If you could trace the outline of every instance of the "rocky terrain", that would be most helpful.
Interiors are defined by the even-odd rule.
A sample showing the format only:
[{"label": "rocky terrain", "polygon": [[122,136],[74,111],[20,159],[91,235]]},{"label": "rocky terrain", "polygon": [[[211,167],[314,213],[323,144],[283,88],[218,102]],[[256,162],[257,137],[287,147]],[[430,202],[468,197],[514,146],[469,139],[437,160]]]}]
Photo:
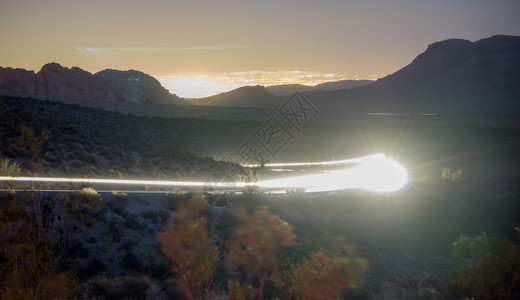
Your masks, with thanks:
[{"label": "rocky terrain", "polygon": [[[224,165],[200,154],[194,153],[193,148],[200,140],[192,134],[205,126],[211,127],[210,121],[200,123],[193,121],[156,117],[140,117],[56,102],[0,96],[0,156],[8,158],[19,163],[23,175],[64,176],[130,178],[148,177],[165,179],[198,177],[210,174]],[[23,140],[16,148],[14,145],[17,139]]]},{"label": "rocky terrain", "polygon": [[[375,151],[388,153],[407,166],[413,179],[409,188],[394,194],[370,194],[358,190],[324,194],[306,194],[296,192],[278,196],[247,190],[233,201],[231,207],[208,207],[208,228],[219,237],[214,242],[221,252],[214,275],[213,288],[217,295],[225,295],[231,274],[223,263],[230,253],[226,243],[231,240],[239,223],[233,211],[243,205],[250,214],[264,207],[292,226],[297,239],[295,244],[276,256],[282,269],[300,262],[321,249],[337,252],[334,243],[341,238],[358,249],[359,256],[371,262],[364,287],[348,294],[356,299],[386,299],[390,298],[443,299],[459,293],[454,287],[465,281],[452,275],[462,263],[480,263],[480,256],[473,260],[453,255],[454,241],[471,243],[489,238],[491,246],[499,239],[515,237],[513,228],[519,224],[518,155],[520,146],[518,129],[466,124],[447,124],[436,119],[404,118],[400,116],[366,116],[336,124],[310,124],[301,130],[303,139],[293,141],[275,158],[281,161],[295,161],[353,157]],[[229,172],[230,166],[205,156],[221,150],[232,156],[239,144],[263,123],[248,121],[227,121],[136,116],[50,101],[0,96],[0,159],[10,161],[12,168],[3,164],[3,172],[18,168],[20,175],[35,175],[77,177],[184,179],[206,178],[215,172]],[[80,299],[182,299],[175,281],[181,275],[161,249],[158,235],[167,228],[166,221],[171,216],[180,216],[179,205],[192,196],[176,189],[164,194],[147,193],[145,186],[135,186],[138,194],[119,190],[115,187],[68,185],[62,187],[76,192],[35,192],[45,186],[36,184],[23,192],[0,192],[0,217],[6,226],[2,234],[4,245],[31,246],[28,239],[9,240],[6,233],[22,219],[29,234],[52,233],[68,247],[56,251],[53,243],[46,249],[63,258],[57,268],[70,274],[77,284],[70,286],[70,291]],[[54,224],[46,229],[34,225],[35,215],[26,215],[42,207],[49,214],[63,212]],[[501,278],[505,273],[497,263],[495,268],[486,268],[488,278]],[[1,254],[0,270],[5,270],[11,252],[5,249]],[[517,240],[508,241],[512,250],[519,249]],[[272,295],[277,291],[269,286],[265,290]],[[29,259],[24,261],[28,271],[31,266]],[[447,168],[462,176],[451,176]],[[66,207],[57,211],[48,210],[54,207]],[[493,298],[483,291],[483,299]],[[203,155],[193,153],[198,147]],[[483,253],[494,250],[489,246]],[[193,219],[186,215],[186,223]],[[506,259],[503,264],[513,265]]]},{"label": "rocky terrain", "polygon": [[28,96],[39,99],[64,100],[107,101],[113,102],[118,101],[140,103],[187,104],[187,102],[173,94],[169,93],[156,79],[142,72],[131,70],[126,71],[108,70],[101,71],[95,74],[90,73],[77,67],[68,68],[55,63],[50,63],[45,65],[37,72],[20,69],[6,68],[0,67],[0,94],[14,96]]}]

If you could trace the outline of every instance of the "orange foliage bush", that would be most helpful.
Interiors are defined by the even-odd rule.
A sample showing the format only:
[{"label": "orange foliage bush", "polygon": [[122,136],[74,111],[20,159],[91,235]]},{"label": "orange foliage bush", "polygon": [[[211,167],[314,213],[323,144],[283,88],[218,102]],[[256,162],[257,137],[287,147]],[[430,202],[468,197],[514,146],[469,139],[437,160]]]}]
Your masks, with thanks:
[{"label": "orange foliage bush", "polygon": [[[239,207],[235,209],[235,214],[241,223],[235,230],[233,237],[225,244],[228,251],[228,256],[226,260],[226,265],[234,280],[228,282],[231,298],[238,296],[243,299],[254,298],[262,299],[263,295],[263,291],[268,276],[276,274],[279,266],[278,257],[279,252],[284,248],[293,244],[295,240],[295,236],[292,228],[289,224],[267,210],[267,208],[259,208],[254,216],[248,215],[243,207]],[[252,282],[254,277],[258,282],[258,286],[254,288]]]},{"label": "orange foliage bush", "polygon": [[[364,283],[364,275],[368,270],[368,261],[364,259],[354,258],[352,253],[351,258],[337,257],[332,258],[324,255],[323,251],[313,253],[310,261],[306,260],[299,266],[293,266],[291,270],[292,280],[292,292],[296,299],[336,299],[340,297],[345,289],[354,290],[361,288]],[[355,251],[352,247],[349,251]]]},{"label": "orange foliage bush", "polygon": [[202,299],[207,297],[213,278],[219,253],[214,241],[215,235],[209,232],[208,228],[207,211],[207,207],[205,201],[199,197],[194,197],[185,205],[181,205],[175,213],[171,216],[167,222],[167,229],[158,236],[161,247],[162,253],[174,263],[173,271],[175,271],[177,276],[175,277],[174,282],[187,299]]},{"label": "orange foliage bush", "polygon": [[296,263],[286,259],[285,271],[280,272],[280,254],[284,249],[293,245],[296,239],[291,225],[284,221],[264,207],[257,208],[255,215],[249,215],[243,206],[233,209],[238,222],[231,236],[224,244],[226,250],[225,264],[231,278],[228,282],[228,294],[217,296],[211,287],[219,253],[214,241],[215,236],[208,231],[207,205],[199,196],[190,200],[187,205],[182,205],[168,221],[168,229],[159,235],[162,251],[174,264],[177,275],[174,282],[179,290],[189,299],[263,299],[264,295],[272,296],[276,294],[282,299],[337,299],[347,290],[356,290],[363,286],[368,267],[368,260],[356,257],[356,249],[347,245],[344,240],[327,236],[332,248],[313,252],[310,258]]}]

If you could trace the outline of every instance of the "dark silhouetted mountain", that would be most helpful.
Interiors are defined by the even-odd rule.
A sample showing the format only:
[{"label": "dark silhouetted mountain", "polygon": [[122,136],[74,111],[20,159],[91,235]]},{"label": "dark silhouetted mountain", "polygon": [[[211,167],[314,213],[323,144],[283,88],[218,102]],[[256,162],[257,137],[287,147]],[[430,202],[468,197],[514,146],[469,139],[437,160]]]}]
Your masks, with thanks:
[{"label": "dark silhouetted mountain", "polygon": [[36,73],[22,69],[0,68],[0,90],[5,92],[54,99],[75,99],[116,101],[109,89],[102,83],[94,79],[92,74],[76,67],[70,69],[63,67],[56,63],[50,63],[43,66],[40,71]]},{"label": "dark silhouetted mountain", "polygon": [[378,80],[373,84],[332,95],[328,94],[317,95],[319,99],[323,99],[323,108],[335,110],[340,109],[379,112],[416,112],[467,113],[496,112],[516,110],[520,112],[520,37],[508,36],[494,36],[473,43],[465,40],[453,39],[435,43],[430,46],[407,66],[396,72]]},{"label": "dark silhouetted mountain", "polygon": [[106,101],[122,101],[144,103],[156,103],[183,104],[188,103],[174,95],[170,94],[155,78],[138,71],[125,71],[105,70],[94,75],[77,67],[67,68],[55,63],[50,63],[43,66],[38,73],[21,69],[4,68],[0,67],[0,94],[26,96],[44,99],[67,100]]},{"label": "dark silhouetted mountain", "polygon": [[299,84],[295,84],[279,85],[266,87],[267,90],[273,94],[279,96],[287,96],[299,91],[301,92],[315,90],[320,90],[331,91],[343,89],[350,89],[359,87],[370,84],[374,82],[373,80],[341,80],[339,81],[322,83],[314,86],[310,86]]},{"label": "dark silhouetted mountain", "polygon": [[258,86],[246,86],[235,89],[229,92],[223,93],[205,98],[191,100],[191,103],[199,105],[218,106],[252,107],[265,108],[274,108],[282,104],[284,97],[278,97],[269,92],[265,87],[257,85]]},{"label": "dark silhouetted mountain", "polygon": [[171,94],[162,86],[158,80],[151,76],[139,71],[133,70],[124,71],[108,69],[94,74],[94,77],[105,84],[114,94],[118,101],[122,101],[142,103],[155,103],[170,104],[173,102],[178,104],[182,101],[176,96]]},{"label": "dark silhouetted mountain", "polygon": [[331,91],[343,89],[351,89],[359,87],[368,85],[375,82],[374,80],[339,80],[341,81],[331,82],[327,82],[314,86],[315,89],[320,89],[328,91]]},{"label": "dark silhouetted mountain", "polygon": [[[499,35],[473,42],[457,39],[450,39],[432,44],[404,68],[373,83],[356,88],[332,90],[316,89],[307,89],[303,86],[289,86],[288,90],[294,87],[300,90],[321,111],[346,112],[359,112],[426,113],[430,112],[443,113],[472,113],[514,111],[520,111],[520,37]],[[276,95],[286,87],[282,86],[269,88],[255,87],[242,88],[198,101],[209,105],[278,108],[287,96],[275,96],[267,91],[272,89]],[[329,83],[324,88],[330,88]]]},{"label": "dark silhouetted mountain", "polygon": [[314,86],[310,86],[299,84],[287,84],[285,85],[280,85],[270,86],[266,87],[267,90],[274,95],[281,96],[294,94],[297,91],[303,92],[304,91],[314,90],[315,88]]}]

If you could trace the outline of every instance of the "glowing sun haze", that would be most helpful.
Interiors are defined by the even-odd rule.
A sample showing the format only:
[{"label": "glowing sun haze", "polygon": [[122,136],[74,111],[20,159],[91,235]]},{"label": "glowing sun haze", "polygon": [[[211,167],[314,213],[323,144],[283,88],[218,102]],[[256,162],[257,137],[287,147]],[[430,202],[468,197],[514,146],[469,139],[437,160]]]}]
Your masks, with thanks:
[{"label": "glowing sun haze", "polygon": [[348,78],[370,79],[385,76],[406,65],[429,44],[448,38],[464,38],[472,41],[498,34],[520,35],[520,0],[484,0],[434,1],[400,0],[349,1],[339,0],[264,1],[232,0],[213,1],[205,0],[139,0],[87,1],[65,0],[13,0],[0,2],[0,66],[24,68],[37,71],[47,62],[57,62],[68,67],[77,66],[91,72],[96,72],[106,68],[139,70],[155,76],[186,76],[186,80],[199,76],[253,71],[260,72],[275,72],[279,70],[295,70],[324,74],[335,73]]},{"label": "glowing sun haze", "polygon": [[187,74],[164,76],[156,76],[162,85],[172,92],[182,97],[191,98],[200,98],[217,94],[223,92],[229,91],[238,87],[256,85],[269,86],[287,84],[296,84],[313,85],[329,81],[335,81],[352,78],[346,75],[337,73],[325,73],[298,71],[273,71],[269,72],[259,71],[247,71],[243,72],[221,72],[210,74]]}]

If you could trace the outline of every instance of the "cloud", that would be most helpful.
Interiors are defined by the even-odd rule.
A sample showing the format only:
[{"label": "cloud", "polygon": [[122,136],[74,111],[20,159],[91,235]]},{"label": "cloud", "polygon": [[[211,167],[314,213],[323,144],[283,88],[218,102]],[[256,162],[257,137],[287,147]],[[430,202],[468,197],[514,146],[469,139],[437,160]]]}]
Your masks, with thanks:
[{"label": "cloud", "polygon": [[120,51],[182,51],[205,50],[216,50],[239,49],[243,49],[252,48],[252,45],[208,45],[204,46],[178,46],[156,47],[74,47],[75,50],[79,52],[99,53],[103,52]]}]

